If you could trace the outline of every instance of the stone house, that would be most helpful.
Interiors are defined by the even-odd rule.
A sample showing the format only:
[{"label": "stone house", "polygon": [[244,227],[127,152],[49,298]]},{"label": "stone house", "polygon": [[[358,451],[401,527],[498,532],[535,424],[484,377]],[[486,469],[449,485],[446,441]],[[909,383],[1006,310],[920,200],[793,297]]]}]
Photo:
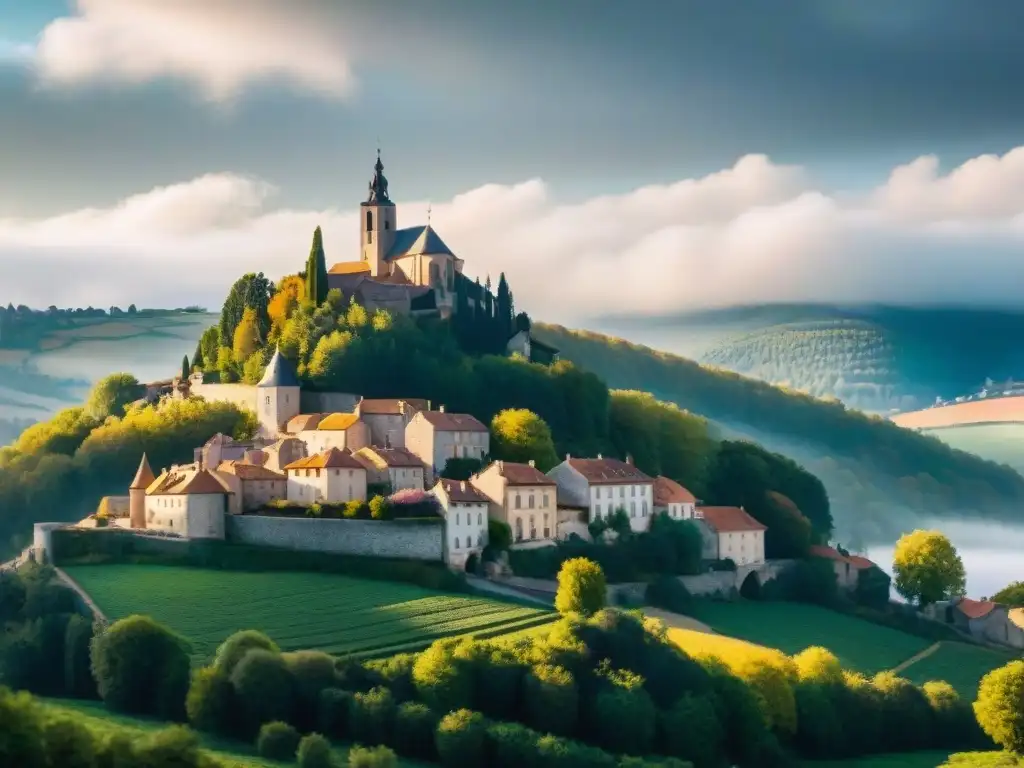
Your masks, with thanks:
[{"label": "stone house", "polygon": [[1024,630],[1021,625],[1024,621],[1024,612],[1019,609],[1011,609],[1004,605],[988,600],[976,600],[963,597],[953,601],[946,609],[948,623],[980,640],[1016,648],[1024,648]]},{"label": "stone house", "polygon": [[287,498],[287,477],[285,473],[274,471],[266,467],[237,461],[224,461],[216,468],[215,472],[219,479],[233,492],[229,502],[228,513],[236,515],[261,509],[272,501]]},{"label": "stone house", "polygon": [[470,482],[489,499],[489,516],[510,525],[514,543],[533,541],[553,541],[557,536],[557,486],[555,481],[536,468],[532,460],[526,464],[499,460],[491,463],[487,468],[472,477]]},{"label": "stone house", "polygon": [[580,459],[567,456],[565,460],[547,473],[557,483],[559,491],[567,503],[584,506],[589,510],[589,522],[600,519],[606,519],[618,509],[623,509],[629,518],[631,529],[637,532],[648,529],[653,512],[653,493],[654,479],[635,467],[630,456],[624,461],[613,458],[604,458],[599,453],[596,459]]},{"label": "stone house", "polygon": [[702,558],[709,560],[720,560],[731,559],[737,566],[756,565],[765,563],[764,533],[768,528],[752,517],[741,507],[710,506],[697,508],[695,514],[703,539]]},{"label": "stone house", "polygon": [[472,415],[446,412],[443,405],[436,411],[419,411],[412,418],[406,428],[406,448],[418,457],[428,469],[428,484],[433,482],[434,477],[442,472],[447,461],[452,458],[470,458],[483,461],[489,453],[489,429]]},{"label": "stone house", "polygon": [[314,503],[341,504],[353,500],[365,500],[367,492],[367,473],[365,467],[348,451],[334,447],[291,463],[284,468],[287,475],[287,501],[307,505]]},{"label": "stone house", "polygon": [[315,428],[307,428],[299,433],[298,437],[306,443],[308,450],[311,454],[319,453],[331,448],[353,452],[370,445],[370,432],[368,426],[355,413],[334,413],[322,416],[317,422]]},{"label": "stone house", "polygon": [[429,410],[429,402],[421,399],[363,399],[356,405],[355,414],[369,427],[369,445],[401,448],[405,448],[405,431],[408,424],[417,412]]},{"label": "stone house", "polygon": [[197,465],[186,465],[165,470],[153,480],[145,492],[145,520],[143,528],[177,534],[189,538],[202,538],[223,539],[225,535],[225,515],[228,509],[231,490],[216,474]]},{"label": "stone house", "polygon": [[295,437],[285,437],[262,449],[267,458],[261,465],[275,472],[283,473],[286,465],[305,457],[309,455],[307,446],[303,441]]},{"label": "stone house", "polygon": [[452,568],[464,568],[470,555],[475,554],[479,557],[488,540],[488,508],[491,500],[467,481],[459,481],[441,478],[430,492],[437,498],[444,512],[446,524],[445,544],[446,560]]},{"label": "stone house", "polygon": [[368,484],[378,484],[390,486],[391,492],[407,489],[420,490],[425,489],[425,466],[419,458],[405,448],[391,447],[384,448],[371,446],[363,448],[354,453],[354,457],[366,468]]},{"label": "stone house", "polygon": [[867,558],[855,555],[844,555],[832,547],[821,545],[812,545],[809,551],[810,556],[829,560],[833,565],[837,578],[837,584],[841,589],[850,590],[856,589],[861,572],[873,568],[875,564]]},{"label": "stone house", "polygon": [[654,481],[653,491],[654,497],[653,505],[655,513],[666,513],[671,519],[682,520],[692,520],[695,516],[697,500],[691,492],[675,481],[663,476],[657,476]]},{"label": "stone house", "polygon": [[531,362],[548,365],[559,360],[559,350],[533,337],[529,329],[520,329],[507,341],[506,350],[511,355],[518,354]]}]

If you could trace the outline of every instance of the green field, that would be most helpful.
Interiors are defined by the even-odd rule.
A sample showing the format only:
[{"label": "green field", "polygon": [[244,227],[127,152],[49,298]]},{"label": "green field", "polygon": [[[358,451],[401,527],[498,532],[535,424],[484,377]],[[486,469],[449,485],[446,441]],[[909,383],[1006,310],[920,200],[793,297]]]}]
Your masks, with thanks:
[{"label": "green field", "polygon": [[796,654],[810,646],[822,646],[833,652],[844,666],[868,674],[893,668],[930,645],[929,641],[857,618],[807,604],[779,602],[708,602],[700,602],[693,615],[722,634],[780,650],[787,654]]},{"label": "green field", "polygon": [[906,667],[900,674],[915,683],[922,684],[930,680],[943,680],[950,683],[962,696],[972,701],[976,697],[979,680],[988,672],[1007,663],[1013,657],[1010,653],[993,650],[985,647],[955,642],[942,642],[934,653]]},{"label": "green field", "polygon": [[923,430],[924,434],[930,435],[953,447],[1011,467],[1019,472],[1024,472],[1024,424],[978,424],[931,430]]},{"label": "green field", "polygon": [[366,653],[383,654],[413,649],[439,637],[468,634],[487,636],[516,632],[554,620],[554,611],[479,597],[443,594],[402,583],[365,580],[328,574],[276,572],[254,573],[143,565],[72,566],[66,569],[112,621],[133,614],[146,614],[176,630],[191,641],[196,659],[207,660],[226,637],[244,628],[264,631],[284,650],[319,649],[335,654]]},{"label": "green field", "polygon": [[1023,760],[999,751],[949,754],[945,752],[928,752],[908,753],[877,756],[845,761],[805,761],[800,764],[805,768],[1019,768],[1024,765]]}]

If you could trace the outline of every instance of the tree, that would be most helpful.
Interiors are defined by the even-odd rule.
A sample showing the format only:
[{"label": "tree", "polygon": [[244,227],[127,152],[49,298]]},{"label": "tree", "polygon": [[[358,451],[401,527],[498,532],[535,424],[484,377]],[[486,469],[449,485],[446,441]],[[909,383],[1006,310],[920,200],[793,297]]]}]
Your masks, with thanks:
[{"label": "tree", "polygon": [[188,356],[184,355],[183,357],[181,371],[181,379],[183,382],[187,381],[191,372],[191,365],[190,367]]},{"label": "tree", "polygon": [[275,293],[268,305],[268,313],[272,326],[280,332],[289,318],[298,306],[301,299],[305,298],[306,292],[306,283],[299,275],[289,275],[280,280]]},{"label": "tree", "polygon": [[85,408],[86,413],[93,419],[101,422],[110,416],[123,416],[125,407],[130,403],[140,398],[144,393],[144,388],[135,377],[127,373],[114,373],[100,380],[92,389]]},{"label": "tree", "polygon": [[990,672],[982,678],[974,706],[974,710],[978,723],[984,732],[998,745],[1017,754],[1024,754],[1024,661],[1016,660]]},{"label": "tree", "polygon": [[[235,331],[242,319],[246,309],[252,309],[256,314],[260,339],[266,339],[270,329],[268,306],[274,287],[271,281],[262,274],[248,273],[234,283],[223,306],[218,329],[220,346],[231,347],[235,336]],[[209,363],[210,358],[204,355],[204,359]]]},{"label": "tree", "polygon": [[963,563],[956,549],[945,535],[938,531],[916,530],[902,536],[897,543],[894,553],[893,569],[896,589],[900,594],[922,606],[941,600],[963,595],[965,590],[965,573]]},{"label": "tree", "polygon": [[505,344],[512,335],[513,320],[512,307],[512,296],[503,271],[499,277],[496,301],[496,330],[501,346]]},{"label": "tree", "polygon": [[546,472],[559,463],[552,435],[548,424],[535,413],[528,409],[504,409],[494,416],[491,423],[491,445],[493,457],[514,462],[526,463],[532,459],[540,471]]},{"label": "tree", "polygon": [[250,356],[259,349],[262,343],[262,338],[256,311],[250,308],[246,308],[243,313],[242,319],[236,327],[233,338],[232,350],[236,364],[243,365]]},{"label": "tree", "polygon": [[204,331],[199,341],[196,355],[194,357],[194,363],[203,370],[215,370],[217,363],[219,348],[219,331],[217,326],[212,326]]},{"label": "tree", "polygon": [[606,585],[604,573],[596,563],[585,558],[575,558],[563,562],[558,574],[558,588],[555,601],[556,610],[563,614],[576,613],[586,616],[590,616],[604,608],[606,604]]},{"label": "tree", "polygon": [[1010,584],[991,597],[991,601],[1011,607],[1024,607],[1024,582],[1018,581]]},{"label": "tree", "polygon": [[315,230],[306,269],[306,298],[318,306],[326,300],[328,289],[328,280],[325,255],[322,240],[321,228],[317,226]]}]

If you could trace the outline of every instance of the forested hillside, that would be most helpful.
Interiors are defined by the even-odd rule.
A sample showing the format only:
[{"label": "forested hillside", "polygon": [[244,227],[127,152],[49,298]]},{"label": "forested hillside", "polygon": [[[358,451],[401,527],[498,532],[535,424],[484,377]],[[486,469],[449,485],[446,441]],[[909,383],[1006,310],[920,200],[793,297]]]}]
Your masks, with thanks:
[{"label": "forested hillside", "polygon": [[966,517],[1019,522],[1024,516],[1024,478],[1012,470],[951,448],[936,439],[902,429],[884,419],[852,411],[835,401],[827,402],[732,373],[705,367],[687,359],[598,334],[572,331],[559,326],[534,326],[537,337],[559,348],[563,357],[607,380],[609,386],[642,389],[710,419],[737,434],[754,438],[770,449],[794,457],[820,477],[828,489],[839,534],[873,538],[890,537],[909,526],[933,517]]}]

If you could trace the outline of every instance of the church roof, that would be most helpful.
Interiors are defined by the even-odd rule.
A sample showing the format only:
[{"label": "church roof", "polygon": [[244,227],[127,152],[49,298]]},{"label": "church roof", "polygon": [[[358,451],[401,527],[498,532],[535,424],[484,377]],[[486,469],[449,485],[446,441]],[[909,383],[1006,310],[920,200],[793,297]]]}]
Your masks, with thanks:
[{"label": "church roof", "polygon": [[342,275],[369,273],[370,269],[369,263],[365,261],[352,261],[348,262],[340,262],[333,265],[327,274],[344,274]]},{"label": "church roof", "polygon": [[432,227],[428,225],[419,226],[396,230],[393,244],[386,257],[389,260],[415,255],[447,255],[455,257],[453,253]]},{"label": "church roof", "polygon": [[300,383],[296,372],[292,364],[280,352],[278,347],[266,369],[263,377],[257,386],[262,387],[299,387]]}]

